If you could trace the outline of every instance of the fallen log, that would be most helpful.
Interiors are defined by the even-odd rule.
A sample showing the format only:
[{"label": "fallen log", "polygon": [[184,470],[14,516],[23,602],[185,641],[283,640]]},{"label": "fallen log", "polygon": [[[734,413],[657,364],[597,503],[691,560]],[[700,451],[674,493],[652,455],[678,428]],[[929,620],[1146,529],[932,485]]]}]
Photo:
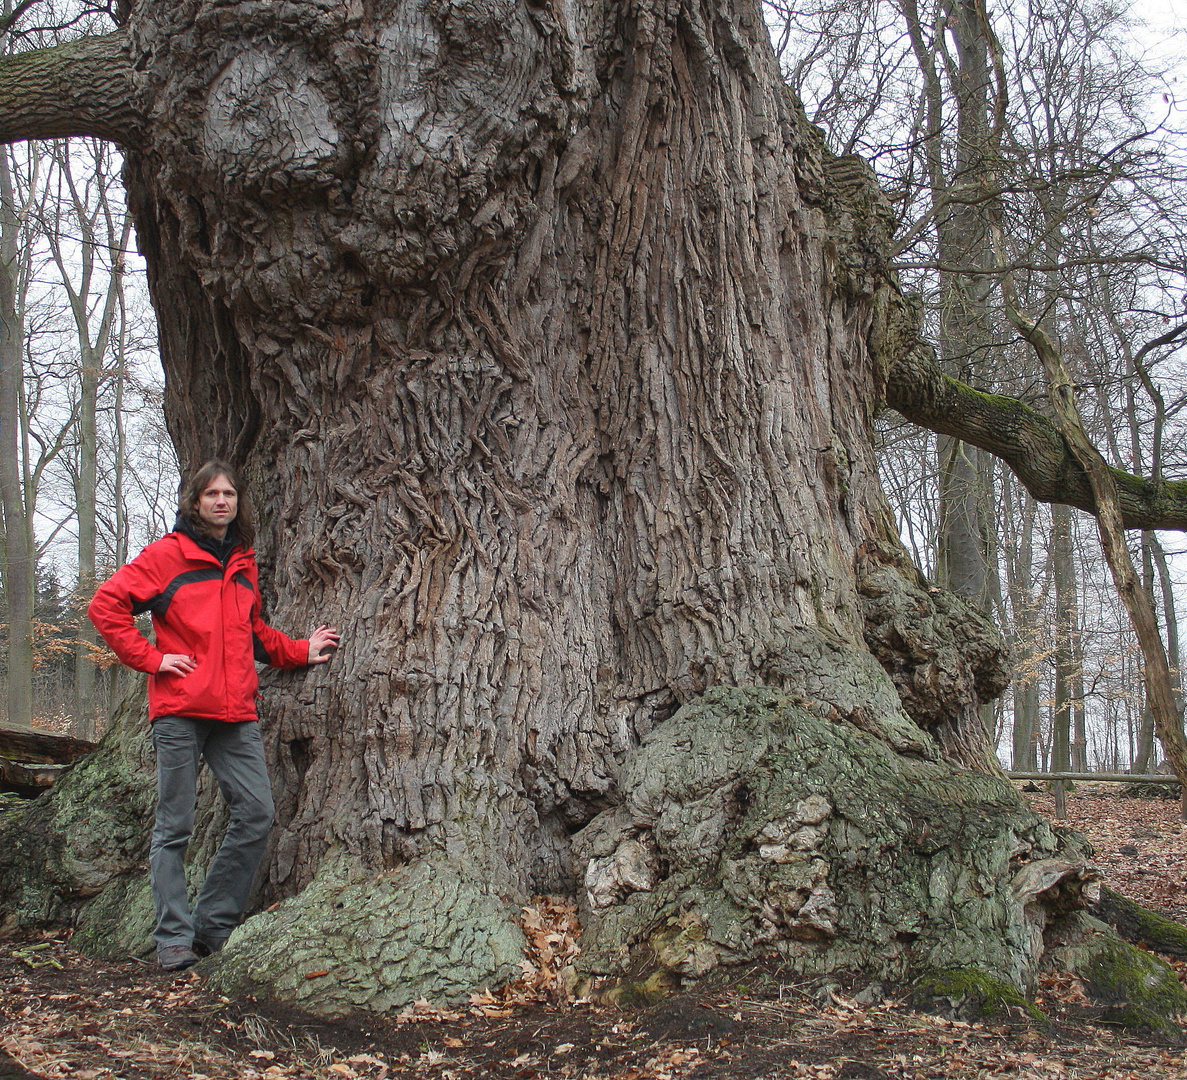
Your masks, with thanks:
[{"label": "fallen log", "polygon": [[0,791],[9,792],[27,798],[35,797],[53,786],[66,765],[27,765],[10,761],[0,756]]},{"label": "fallen log", "polygon": [[28,798],[35,797],[52,786],[64,768],[79,757],[95,749],[97,744],[82,740],[35,729],[0,728],[0,791],[9,792]]},{"label": "fallen log", "polygon": [[69,764],[78,757],[95,749],[96,743],[35,729],[23,728],[18,729],[0,727],[0,757],[16,762],[31,764]]}]

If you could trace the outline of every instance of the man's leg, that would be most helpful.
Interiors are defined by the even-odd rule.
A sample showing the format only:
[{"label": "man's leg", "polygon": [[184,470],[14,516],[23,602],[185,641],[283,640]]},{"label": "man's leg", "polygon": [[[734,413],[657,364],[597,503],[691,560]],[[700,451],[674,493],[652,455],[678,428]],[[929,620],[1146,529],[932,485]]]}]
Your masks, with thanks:
[{"label": "man's leg", "polygon": [[205,744],[204,756],[230,809],[230,823],[218,852],[208,871],[203,887],[194,906],[194,939],[201,951],[217,951],[240,920],[247,903],[256,872],[265,852],[274,809],[258,721],[215,724]]},{"label": "man's leg", "polygon": [[[156,919],[155,940],[160,957],[165,949],[190,949],[193,937],[193,924],[188,902],[184,860],[193,825],[198,764],[203,742],[202,722],[182,717],[162,717],[153,721],[151,729],[157,764],[157,806],[149,859]],[[188,959],[180,953],[171,953],[164,959],[182,961],[177,966],[184,966]]]}]

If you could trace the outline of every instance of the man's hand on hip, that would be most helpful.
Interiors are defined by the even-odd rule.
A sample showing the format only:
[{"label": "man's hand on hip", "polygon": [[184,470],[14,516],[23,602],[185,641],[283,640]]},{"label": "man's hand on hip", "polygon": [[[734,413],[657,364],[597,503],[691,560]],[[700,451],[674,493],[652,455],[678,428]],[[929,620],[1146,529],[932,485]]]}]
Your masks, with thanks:
[{"label": "man's hand on hip", "polygon": [[195,670],[197,661],[191,656],[179,654],[164,654],[158,669],[158,674],[171,674],[183,677]]}]

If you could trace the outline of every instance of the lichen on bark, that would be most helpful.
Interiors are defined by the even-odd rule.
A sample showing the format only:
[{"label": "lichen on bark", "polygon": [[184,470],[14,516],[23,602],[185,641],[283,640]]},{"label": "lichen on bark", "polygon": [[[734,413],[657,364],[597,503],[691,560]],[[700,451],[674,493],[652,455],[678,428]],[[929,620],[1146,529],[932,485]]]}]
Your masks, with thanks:
[{"label": "lichen on bark", "polygon": [[248,921],[232,935],[224,951],[205,965],[212,986],[227,993],[260,993],[287,1000],[314,1014],[333,1016],[359,1011],[384,1012],[404,1007],[423,997],[437,1002],[463,1000],[476,988],[499,985],[519,973],[525,942],[509,905],[474,875],[445,861],[424,861],[378,876],[347,860],[328,864],[301,894]]},{"label": "lichen on bark", "polygon": [[[920,729],[912,746],[900,739],[905,717],[888,726],[899,735],[870,734],[794,694],[720,687],[651,733],[623,771],[621,806],[602,814],[575,838],[575,851],[585,869],[583,965],[592,976],[616,977],[646,962],[686,976],[699,976],[716,964],[747,961],[774,949],[794,971],[860,970],[900,980],[919,970],[975,966],[1024,990],[1034,986],[1050,925],[1087,903],[1094,879],[1085,842],[1031,813],[1005,778],[947,763]],[[837,666],[835,680],[842,683],[852,674]]]}]

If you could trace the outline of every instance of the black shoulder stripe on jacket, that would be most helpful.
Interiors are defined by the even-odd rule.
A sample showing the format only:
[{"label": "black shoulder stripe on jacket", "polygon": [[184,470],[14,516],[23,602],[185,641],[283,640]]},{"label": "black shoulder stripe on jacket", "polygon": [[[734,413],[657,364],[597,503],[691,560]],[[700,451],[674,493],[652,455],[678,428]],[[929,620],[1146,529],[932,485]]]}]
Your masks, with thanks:
[{"label": "black shoulder stripe on jacket", "polygon": [[145,601],[134,603],[132,609],[133,615],[141,614],[146,611],[150,611],[159,618],[164,618],[171,603],[178,590],[185,585],[208,580],[222,580],[222,570],[214,567],[208,567],[182,573],[173,578],[161,593]]}]

